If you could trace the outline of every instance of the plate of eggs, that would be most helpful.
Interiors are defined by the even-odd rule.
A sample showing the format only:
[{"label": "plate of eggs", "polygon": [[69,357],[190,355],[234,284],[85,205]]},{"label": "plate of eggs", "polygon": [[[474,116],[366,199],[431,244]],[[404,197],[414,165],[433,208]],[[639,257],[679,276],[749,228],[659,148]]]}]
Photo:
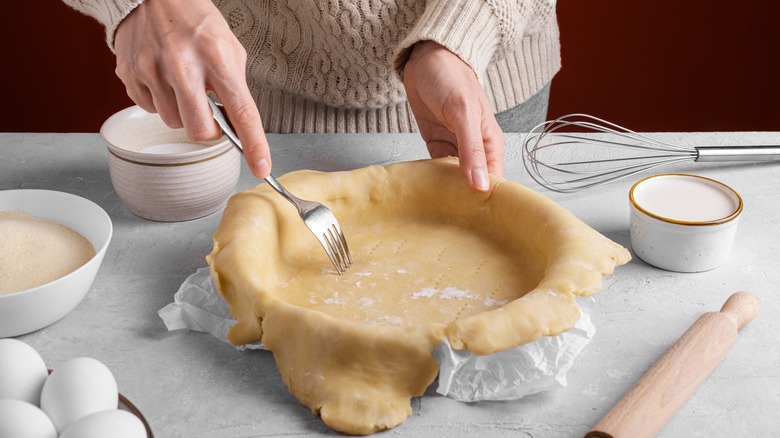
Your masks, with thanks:
[{"label": "plate of eggs", "polygon": [[118,392],[116,380],[108,367],[98,360],[87,357],[79,357],[67,360],[50,371],[36,350],[24,342],[11,338],[0,339],[0,437],[41,438],[153,438],[152,431],[142,414],[128,399]]}]

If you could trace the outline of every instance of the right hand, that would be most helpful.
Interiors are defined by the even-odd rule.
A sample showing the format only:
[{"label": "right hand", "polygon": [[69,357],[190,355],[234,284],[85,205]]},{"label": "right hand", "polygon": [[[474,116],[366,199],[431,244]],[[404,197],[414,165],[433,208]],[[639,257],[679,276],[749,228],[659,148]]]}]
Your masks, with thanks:
[{"label": "right hand", "polygon": [[404,86],[422,137],[425,141],[431,157],[458,156],[461,171],[465,179],[476,191],[487,191],[491,187],[488,172],[503,177],[504,161],[504,138],[487,98],[473,70],[456,55],[434,41],[422,41],[415,45],[404,67]]},{"label": "right hand", "polygon": [[207,99],[207,91],[213,91],[219,99],[243,145],[245,158],[254,175],[261,179],[271,173],[271,160],[269,148],[258,109],[249,91],[245,75],[246,51],[231,31],[222,15],[210,0],[146,0],[127,16],[118,27],[115,38],[115,49],[117,60],[116,74],[124,83],[129,97],[144,110],[159,114],[163,121],[171,128],[183,128],[192,141],[203,141],[219,138],[222,134],[212,115]]}]

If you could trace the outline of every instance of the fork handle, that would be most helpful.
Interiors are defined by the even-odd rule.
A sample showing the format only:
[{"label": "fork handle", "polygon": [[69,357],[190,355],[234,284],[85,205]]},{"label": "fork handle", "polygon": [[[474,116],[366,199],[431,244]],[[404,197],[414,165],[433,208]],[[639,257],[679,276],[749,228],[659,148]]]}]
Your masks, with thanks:
[{"label": "fork handle", "polygon": [[210,95],[207,95],[207,99],[210,107],[211,107],[214,119],[220,127],[223,132],[242,155],[244,155],[243,147],[241,142],[222,110],[221,105],[216,103]]},{"label": "fork handle", "polygon": [[[208,97],[208,101],[213,113],[213,117],[220,127],[223,132],[242,155],[244,155],[243,147],[241,142],[222,110],[220,105],[216,103],[210,95]],[[295,201],[300,201],[299,199],[287,191],[276,179],[271,173],[264,180],[281,195],[297,208],[296,209],[301,213],[301,209],[299,203]]]},{"label": "fork handle", "polygon": [[305,202],[296,197],[286,190],[276,179],[273,175],[269,174],[265,179],[266,182],[281,195],[291,203],[298,210],[299,214],[302,214],[301,204]]},{"label": "fork handle", "polygon": [[775,161],[780,160],[780,145],[767,145],[765,146],[702,146],[696,147],[697,155],[694,161],[701,162],[745,161]]}]

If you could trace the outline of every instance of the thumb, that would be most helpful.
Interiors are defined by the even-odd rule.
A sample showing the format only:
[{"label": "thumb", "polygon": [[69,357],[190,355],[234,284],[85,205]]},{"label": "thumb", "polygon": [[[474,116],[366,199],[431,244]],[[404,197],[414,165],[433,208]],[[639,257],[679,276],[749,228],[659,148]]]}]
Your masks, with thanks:
[{"label": "thumb", "polygon": [[484,142],[480,126],[479,118],[471,116],[467,111],[465,116],[456,121],[452,124],[455,128],[454,133],[456,137],[461,172],[468,183],[475,189],[479,191],[487,191],[490,187],[490,180],[488,174],[488,168]]}]

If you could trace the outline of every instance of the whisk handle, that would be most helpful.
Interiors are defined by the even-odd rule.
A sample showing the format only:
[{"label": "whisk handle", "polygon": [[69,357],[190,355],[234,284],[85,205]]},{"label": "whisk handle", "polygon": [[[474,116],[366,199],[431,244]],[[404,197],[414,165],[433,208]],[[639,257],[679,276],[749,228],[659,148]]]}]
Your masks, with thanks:
[{"label": "whisk handle", "polygon": [[696,146],[697,156],[694,161],[701,162],[745,161],[773,161],[780,160],[780,145],[763,145],[759,146]]}]

